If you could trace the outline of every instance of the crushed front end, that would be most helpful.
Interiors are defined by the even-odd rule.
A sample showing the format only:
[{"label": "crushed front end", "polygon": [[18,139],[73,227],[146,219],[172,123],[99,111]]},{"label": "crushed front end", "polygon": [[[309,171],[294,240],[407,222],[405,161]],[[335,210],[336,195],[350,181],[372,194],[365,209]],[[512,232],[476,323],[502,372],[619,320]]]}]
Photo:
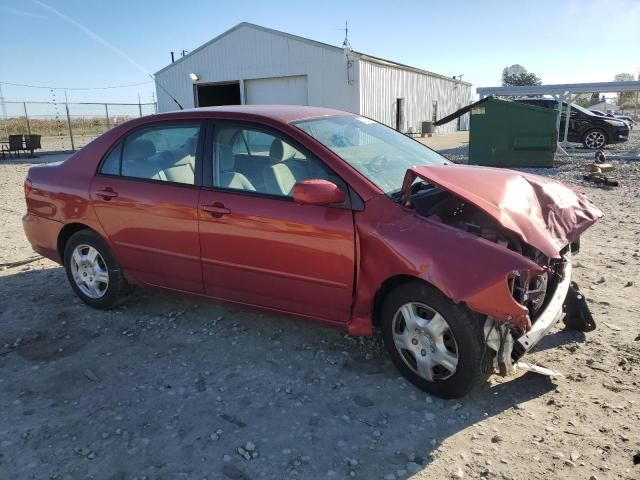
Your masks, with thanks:
[{"label": "crushed front end", "polygon": [[462,299],[469,308],[486,317],[485,330],[486,345],[495,351],[500,373],[509,375],[513,370],[513,366],[526,352],[530,350],[564,317],[565,300],[573,287],[571,280],[571,255],[579,250],[580,235],[603,214],[582,195],[557,181],[508,170],[465,166],[435,166],[412,169],[407,172],[403,188],[403,201],[420,215],[496,244],[527,259],[529,267],[523,270],[515,268],[497,281]]},{"label": "crushed front end", "polygon": [[487,315],[484,331],[487,346],[495,351],[500,374],[507,375],[514,372],[513,365],[526,353],[532,349],[566,314],[564,305],[571,286],[571,275],[572,271],[571,256],[571,250],[569,247],[562,255],[560,259],[554,259],[542,273],[536,274],[529,272],[514,272],[509,281],[511,294],[515,301],[527,309],[525,321],[517,324],[507,321],[500,321]]}]

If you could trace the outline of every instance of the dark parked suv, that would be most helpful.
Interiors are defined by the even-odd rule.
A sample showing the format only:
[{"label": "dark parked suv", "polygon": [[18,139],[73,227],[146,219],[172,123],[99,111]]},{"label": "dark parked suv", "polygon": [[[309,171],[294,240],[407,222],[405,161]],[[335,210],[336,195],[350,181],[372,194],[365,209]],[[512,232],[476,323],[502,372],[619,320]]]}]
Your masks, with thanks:
[{"label": "dark parked suv", "polygon": [[[613,118],[599,116],[592,112],[572,103],[569,123],[568,136],[568,141],[573,142],[581,142],[587,149],[598,149],[603,147],[608,144],[619,143],[627,141],[629,136],[629,127],[624,121]],[[558,105],[556,100],[544,98],[522,98],[514,101],[541,107],[557,109]],[[566,113],[567,104],[563,101],[563,112],[561,118],[560,130],[559,135],[561,142],[564,138]]]}]

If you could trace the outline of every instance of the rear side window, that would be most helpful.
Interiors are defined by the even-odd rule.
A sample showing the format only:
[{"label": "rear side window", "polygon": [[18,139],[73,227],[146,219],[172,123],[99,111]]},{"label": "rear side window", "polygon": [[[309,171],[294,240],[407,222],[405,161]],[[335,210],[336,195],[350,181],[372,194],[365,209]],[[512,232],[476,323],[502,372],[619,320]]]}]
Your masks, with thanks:
[{"label": "rear side window", "polygon": [[185,122],[178,124],[162,124],[134,131],[118,144],[107,156],[103,162],[100,173],[110,175],[119,175],[125,177],[191,185],[195,185],[196,154],[201,123]]}]

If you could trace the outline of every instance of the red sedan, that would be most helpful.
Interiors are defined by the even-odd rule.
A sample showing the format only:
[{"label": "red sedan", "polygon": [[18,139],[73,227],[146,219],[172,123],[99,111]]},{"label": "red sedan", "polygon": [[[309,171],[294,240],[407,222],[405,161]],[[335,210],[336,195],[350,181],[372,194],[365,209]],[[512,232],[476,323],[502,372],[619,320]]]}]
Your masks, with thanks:
[{"label": "red sedan", "polygon": [[459,397],[491,373],[496,362],[503,374],[563,316],[562,306],[570,286],[570,254],[577,249],[579,235],[602,215],[583,195],[549,179],[507,170],[455,165],[423,145],[365,117],[328,109],[287,106],[236,106],[189,110],[138,118],[112,129],[62,163],[32,166],[24,185],[28,212],[23,218],[25,232],[35,251],[63,265],[74,292],[91,307],[110,308],[136,284],[239,303],[303,317],[344,329],[354,335],[368,335],[380,327],[387,350],[398,369],[419,388],[444,397]]}]

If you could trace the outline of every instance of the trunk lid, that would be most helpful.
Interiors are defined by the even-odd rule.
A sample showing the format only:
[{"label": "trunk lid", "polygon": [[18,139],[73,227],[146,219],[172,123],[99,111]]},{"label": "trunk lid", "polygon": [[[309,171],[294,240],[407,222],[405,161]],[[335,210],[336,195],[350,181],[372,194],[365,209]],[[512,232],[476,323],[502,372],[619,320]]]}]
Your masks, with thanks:
[{"label": "trunk lid", "polygon": [[522,240],[536,248],[548,257],[559,258],[561,249],[575,240],[603,214],[582,194],[557,181],[536,175],[505,169],[460,165],[434,165],[414,167],[407,170],[403,184],[401,197],[404,204],[410,203],[410,188],[417,177],[468,201],[484,211],[499,222],[503,227],[520,236]]}]

